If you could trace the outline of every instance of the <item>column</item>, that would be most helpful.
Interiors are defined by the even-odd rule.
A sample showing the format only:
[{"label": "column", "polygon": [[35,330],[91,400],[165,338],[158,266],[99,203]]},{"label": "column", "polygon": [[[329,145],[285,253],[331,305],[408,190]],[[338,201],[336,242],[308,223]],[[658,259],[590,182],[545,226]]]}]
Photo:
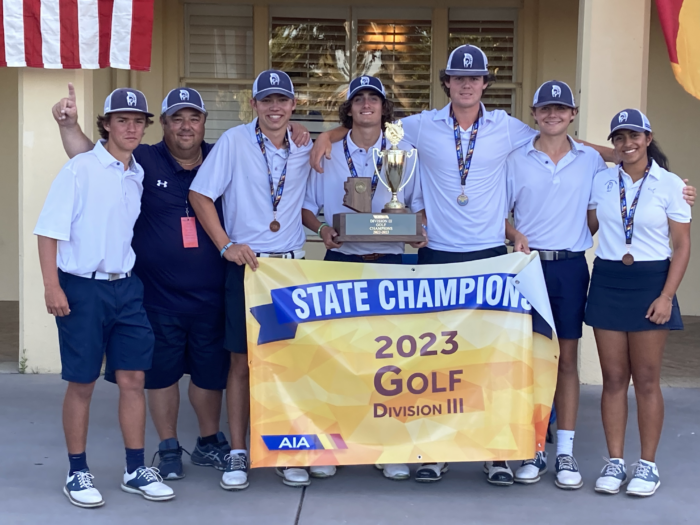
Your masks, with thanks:
[{"label": "column", "polygon": [[[580,0],[579,7],[577,67],[577,85],[580,110],[577,133],[578,137],[591,143],[606,144],[611,118],[623,108],[637,108],[646,111],[651,0]],[[602,378],[598,356],[592,329],[585,327],[579,350],[579,370],[581,382],[587,384],[602,384]],[[588,253],[589,267],[594,259],[592,249]]]}]

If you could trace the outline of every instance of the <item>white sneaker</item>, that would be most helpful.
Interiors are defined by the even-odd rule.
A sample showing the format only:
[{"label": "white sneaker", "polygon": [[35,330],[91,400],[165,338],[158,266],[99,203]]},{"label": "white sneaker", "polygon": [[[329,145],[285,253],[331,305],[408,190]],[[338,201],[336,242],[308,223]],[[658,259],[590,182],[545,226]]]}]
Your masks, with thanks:
[{"label": "white sneaker", "polygon": [[309,470],[310,476],[316,478],[327,478],[331,477],[335,475],[337,470],[336,467],[331,465],[332,466],[311,466]]},{"label": "white sneaker", "polygon": [[548,469],[547,464],[547,453],[543,451],[537,452],[534,459],[523,461],[520,467],[515,471],[514,478],[514,482],[525,484],[532,484],[540,481],[542,475],[546,473]]},{"label": "white sneaker", "polygon": [[75,472],[73,475],[67,477],[66,484],[62,490],[72,504],[84,508],[94,508],[104,505],[104,501],[99,491],[94,486],[92,481],[94,477],[87,469]]},{"label": "white sneaker", "polygon": [[606,464],[601,472],[601,476],[596,480],[595,491],[600,493],[615,494],[619,492],[620,488],[627,480],[626,468],[624,460],[615,458],[613,459],[606,459]]},{"label": "white sneaker", "polygon": [[285,485],[293,487],[301,487],[310,485],[309,473],[305,468],[297,467],[277,467],[276,472],[282,479],[282,481]]},{"label": "white sneaker", "polygon": [[651,464],[641,459],[636,465],[633,477],[628,486],[626,493],[629,495],[644,497],[652,496],[656,491],[660,485],[659,473],[655,464]]},{"label": "white sneaker", "polygon": [[407,464],[378,464],[374,466],[378,469],[383,471],[383,475],[387,478],[393,480],[403,480],[410,479],[410,470]]},{"label": "white sneaker", "polygon": [[423,464],[417,469],[414,477],[415,481],[423,483],[434,482],[441,480],[444,473],[446,473],[449,469],[448,463],[444,463],[435,463]]},{"label": "white sneaker", "polygon": [[487,474],[487,481],[491,484],[499,486],[509,486],[513,484],[514,480],[513,472],[512,471],[506,462],[497,462],[489,461],[484,463],[483,471]]},{"label": "white sneaker", "polygon": [[247,478],[248,472],[248,461],[246,452],[230,453],[224,456],[226,464],[224,473],[220,482],[220,486],[225,490],[241,490],[246,488],[250,485]]},{"label": "white sneaker", "polygon": [[157,468],[141,466],[130,474],[125,470],[121,487],[123,491],[130,493],[142,495],[146,499],[152,501],[165,501],[173,499],[175,495],[172,489],[163,483]]}]

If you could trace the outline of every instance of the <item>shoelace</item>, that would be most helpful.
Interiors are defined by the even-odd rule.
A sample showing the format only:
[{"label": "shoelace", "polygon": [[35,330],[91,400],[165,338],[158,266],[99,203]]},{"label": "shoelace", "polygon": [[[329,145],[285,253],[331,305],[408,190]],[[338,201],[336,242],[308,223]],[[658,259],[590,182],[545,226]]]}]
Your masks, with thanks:
[{"label": "shoelace", "polygon": [[161,463],[164,462],[172,461],[180,457],[182,452],[184,452],[191,456],[191,453],[184,448],[180,446],[177,451],[173,450],[167,450],[162,452],[162,455],[159,450],[155,452],[152,458],[151,467],[153,467],[155,460],[156,456],[161,455]]},{"label": "shoelace", "polygon": [[74,474],[78,482],[81,489],[86,489],[93,488],[94,486],[91,480],[95,477],[89,472],[78,471],[74,473]]},{"label": "shoelace", "polygon": [[140,469],[140,470],[136,478],[143,477],[146,481],[151,482],[162,482],[163,480],[159,473],[159,469],[155,467],[144,467]]},{"label": "shoelace", "polygon": [[637,478],[647,479],[651,472],[651,467],[643,463],[636,463],[631,466],[635,468],[634,477]]},{"label": "shoelace", "polygon": [[229,470],[235,471],[236,470],[247,470],[247,459],[244,455],[238,454],[229,454],[224,457],[224,461],[228,462]]},{"label": "shoelace", "polygon": [[536,457],[535,458],[524,461],[523,466],[528,465],[536,465],[537,462],[544,462],[544,452],[540,451],[536,453]]},{"label": "shoelace", "polygon": [[602,476],[611,476],[615,477],[623,473],[623,464],[612,463],[610,459],[604,458],[606,464],[602,471]]},{"label": "shoelace", "polygon": [[575,471],[576,469],[576,464],[574,458],[571,456],[561,456],[559,459],[559,464],[560,470],[564,470]]}]

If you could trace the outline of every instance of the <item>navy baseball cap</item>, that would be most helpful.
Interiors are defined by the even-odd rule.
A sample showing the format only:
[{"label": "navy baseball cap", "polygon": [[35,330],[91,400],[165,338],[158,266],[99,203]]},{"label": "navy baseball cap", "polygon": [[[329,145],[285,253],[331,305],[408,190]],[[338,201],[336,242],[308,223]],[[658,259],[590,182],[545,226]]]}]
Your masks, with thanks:
[{"label": "navy baseball cap", "polygon": [[652,132],[649,120],[639,109],[626,109],[616,114],[611,123],[611,130],[607,140],[610,140],[615,132],[622,129],[626,129],[641,132]]},{"label": "navy baseball cap", "polygon": [[472,45],[462,45],[453,50],[448,59],[446,70],[446,74],[452,76],[483,76],[489,74],[488,67],[488,59],[481,49]]},{"label": "navy baseball cap", "polygon": [[375,91],[385,99],[386,98],[386,94],[384,86],[380,79],[370,76],[361,76],[352,80],[349,86],[347,97],[348,100],[352,99],[359,91],[367,89]]},{"label": "navy baseball cap", "polygon": [[254,99],[259,100],[271,94],[281,94],[293,99],[295,96],[293,84],[288,74],[278,70],[266,70],[259,74],[254,83],[252,93]]},{"label": "navy baseball cap", "polygon": [[162,103],[161,113],[168,116],[172,115],[179,110],[185,108],[192,108],[206,114],[205,105],[199,92],[191,88],[184,87],[171,90],[165,98]]},{"label": "navy baseball cap", "polygon": [[117,112],[138,112],[143,113],[149,117],[155,116],[148,111],[148,107],[145,95],[139,90],[128,88],[117,88],[105,99],[104,112],[105,115]]},{"label": "navy baseball cap", "polygon": [[541,107],[554,104],[566,106],[572,108],[576,108],[574,97],[571,89],[566,83],[559,81],[553,80],[543,83],[537,90],[533,99],[533,107]]}]

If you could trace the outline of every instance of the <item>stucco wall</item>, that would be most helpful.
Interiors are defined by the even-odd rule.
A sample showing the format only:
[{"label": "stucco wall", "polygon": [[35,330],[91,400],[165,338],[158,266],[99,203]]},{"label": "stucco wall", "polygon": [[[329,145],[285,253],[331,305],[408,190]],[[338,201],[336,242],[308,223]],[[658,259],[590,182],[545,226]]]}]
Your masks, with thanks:
[{"label": "stucco wall", "polygon": [[17,106],[18,88],[18,69],[0,68],[0,114],[2,118],[3,125],[0,129],[0,157],[2,161],[2,169],[0,173],[0,301],[15,301],[19,300],[18,221],[18,110]]}]

